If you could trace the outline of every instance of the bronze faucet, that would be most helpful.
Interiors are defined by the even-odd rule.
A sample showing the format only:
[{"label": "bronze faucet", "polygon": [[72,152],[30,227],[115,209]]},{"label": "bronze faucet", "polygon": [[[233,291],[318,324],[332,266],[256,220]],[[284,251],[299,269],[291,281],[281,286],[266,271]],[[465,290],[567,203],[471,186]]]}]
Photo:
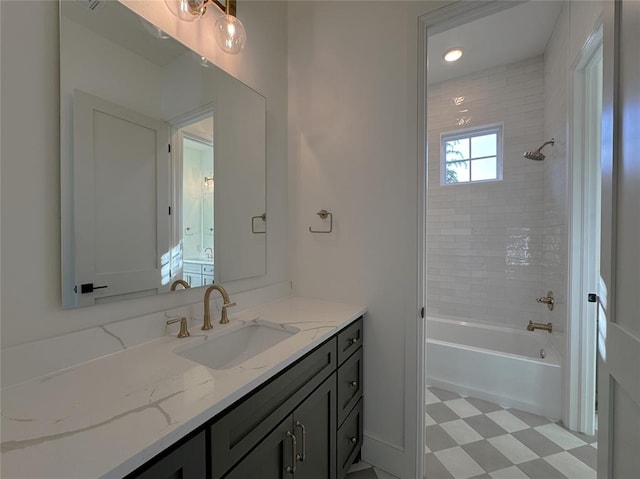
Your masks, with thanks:
[{"label": "bronze faucet", "polygon": [[229,307],[236,306],[236,303],[232,303],[226,290],[220,284],[213,284],[205,290],[204,303],[204,318],[202,330],[208,330],[212,329],[212,326],[210,318],[210,295],[213,290],[216,290],[220,292],[224,303],[222,309],[221,318],[219,322],[221,324],[225,324],[229,322],[227,314],[227,308]]},{"label": "bronze faucet", "polygon": [[170,289],[171,291],[175,291],[178,285],[182,285],[185,289],[190,288],[190,287],[189,283],[182,279],[177,279],[179,280],[175,280],[171,285]]}]

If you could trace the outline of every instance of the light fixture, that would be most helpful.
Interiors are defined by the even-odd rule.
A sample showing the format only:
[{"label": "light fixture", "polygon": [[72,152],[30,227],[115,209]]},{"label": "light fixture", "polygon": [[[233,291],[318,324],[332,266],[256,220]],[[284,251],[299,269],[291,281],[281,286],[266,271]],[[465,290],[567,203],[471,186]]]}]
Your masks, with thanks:
[{"label": "light fixture", "polygon": [[191,22],[198,19],[205,13],[206,9],[204,0],[165,0],[165,3],[172,13],[183,21]]},{"label": "light fixture", "polygon": [[171,37],[161,29],[157,27],[142,17],[140,17],[140,20],[145,29],[155,37],[162,39],[167,39]]},{"label": "light fixture", "polygon": [[219,16],[215,23],[214,30],[216,41],[222,50],[228,53],[237,54],[243,48],[246,41],[246,32],[242,23],[233,15],[229,13],[229,8],[230,0],[227,0],[227,10],[224,15]]},{"label": "light fixture", "polygon": [[214,24],[214,33],[216,41],[220,48],[228,53],[237,54],[244,47],[246,40],[246,32],[244,26],[236,16],[236,0],[227,0],[223,3],[219,0],[165,0],[165,3],[173,14],[182,20],[190,22],[196,20],[205,14],[209,5],[215,4],[221,12]]},{"label": "light fixture", "polygon": [[205,176],[204,179],[203,187],[205,190],[209,190],[209,189],[213,190],[214,184],[214,177],[209,177]]},{"label": "light fixture", "polygon": [[454,48],[449,50],[445,53],[443,57],[446,62],[454,62],[459,60],[463,55],[463,50],[459,48]]}]

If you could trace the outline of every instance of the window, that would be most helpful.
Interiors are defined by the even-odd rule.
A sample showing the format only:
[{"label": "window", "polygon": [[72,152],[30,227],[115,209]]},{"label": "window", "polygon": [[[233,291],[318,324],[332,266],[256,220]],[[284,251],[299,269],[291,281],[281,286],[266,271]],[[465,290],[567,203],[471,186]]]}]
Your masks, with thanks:
[{"label": "window", "polygon": [[441,184],[451,184],[475,182],[493,181],[502,180],[502,125],[492,125],[485,127],[455,131],[441,135]]}]

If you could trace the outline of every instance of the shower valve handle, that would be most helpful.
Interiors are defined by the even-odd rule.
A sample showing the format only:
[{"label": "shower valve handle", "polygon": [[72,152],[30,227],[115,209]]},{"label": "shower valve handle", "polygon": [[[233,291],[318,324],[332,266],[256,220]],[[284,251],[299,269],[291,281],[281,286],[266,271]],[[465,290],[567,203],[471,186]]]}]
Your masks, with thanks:
[{"label": "shower valve handle", "polygon": [[536,300],[538,303],[547,304],[549,310],[551,311],[553,310],[555,301],[554,296],[552,291],[548,291],[547,296],[537,298]]}]

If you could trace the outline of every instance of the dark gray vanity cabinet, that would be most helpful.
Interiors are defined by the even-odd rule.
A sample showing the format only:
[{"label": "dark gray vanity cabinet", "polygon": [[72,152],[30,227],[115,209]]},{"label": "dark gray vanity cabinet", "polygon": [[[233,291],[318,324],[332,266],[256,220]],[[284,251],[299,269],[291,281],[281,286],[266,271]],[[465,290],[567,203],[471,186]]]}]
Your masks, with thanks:
[{"label": "dark gray vanity cabinet", "polygon": [[162,454],[130,475],[129,479],[343,479],[362,447],[362,425],[363,411],[362,388],[363,361],[362,334],[363,319],[359,318],[349,326],[203,425],[195,436],[167,454]]},{"label": "dark gray vanity cabinet", "polygon": [[[335,373],[337,365],[336,344],[334,337],[317,348],[272,380],[216,418],[211,426],[212,479],[219,479],[225,476],[231,468],[251,451],[265,440],[272,430],[296,414],[303,414],[307,401],[314,402],[313,392],[331,377],[330,397],[333,401],[332,414],[335,423]],[[296,441],[302,443],[302,429],[291,424],[289,428]],[[315,441],[310,432],[306,430],[306,439]],[[280,457],[281,464],[285,464],[284,460],[291,460]],[[291,436],[287,442],[291,443],[295,440]],[[255,476],[247,475],[247,479]]]},{"label": "dark gray vanity cabinet", "polygon": [[363,350],[362,346],[363,330],[363,320],[359,319],[337,335],[338,349],[338,362],[337,379],[338,389],[337,393],[338,403],[338,427],[336,443],[337,451],[337,479],[344,479],[351,465],[359,454],[362,446],[363,430],[363,400],[362,396],[363,378]]},{"label": "dark gray vanity cabinet", "polygon": [[242,460],[226,475],[224,479],[283,479],[287,478],[310,479],[335,479],[336,475],[335,465],[336,417],[336,385],[334,373],[267,436]]},{"label": "dark gray vanity cabinet", "polygon": [[128,476],[132,479],[202,479],[206,477],[206,449],[205,432],[201,431],[200,433],[184,442],[174,449],[170,449],[144,467],[142,471],[138,471],[132,476]]}]

